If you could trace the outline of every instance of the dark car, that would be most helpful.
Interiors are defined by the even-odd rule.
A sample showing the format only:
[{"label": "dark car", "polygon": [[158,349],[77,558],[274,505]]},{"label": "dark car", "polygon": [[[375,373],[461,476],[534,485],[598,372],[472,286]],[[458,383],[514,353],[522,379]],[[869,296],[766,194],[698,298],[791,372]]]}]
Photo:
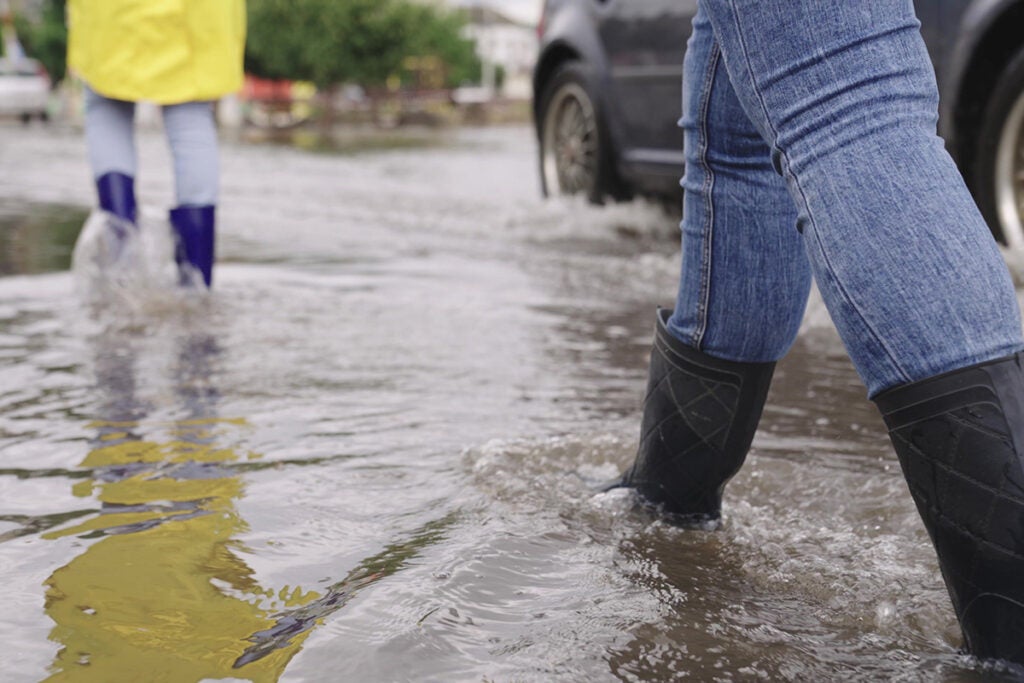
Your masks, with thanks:
[{"label": "dark car", "polygon": [[[676,200],[683,163],[682,131],[675,125],[680,115],[682,60],[697,0],[546,0],[540,27],[541,53],[534,74],[534,116],[539,138],[542,185],[545,194],[585,194],[592,202],[628,198],[637,194]],[[915,0],[915,4],[938,80],[941,98],[939,129],[996,238],[1012,248],[1024,249],[1024,0]]]}]

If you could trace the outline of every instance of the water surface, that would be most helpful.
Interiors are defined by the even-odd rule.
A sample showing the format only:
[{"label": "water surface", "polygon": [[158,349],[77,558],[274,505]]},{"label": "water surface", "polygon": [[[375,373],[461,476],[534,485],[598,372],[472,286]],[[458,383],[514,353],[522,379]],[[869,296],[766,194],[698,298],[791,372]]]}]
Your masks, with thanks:
[{"label": "water surface", "polygon": [[[595,495],[593,486],[614,476],[633,458],[655,304],[669,304],[675,288],[675,226],[658,208],[637,204],[600,208],[538,199],[533,139],[527,129],[448,131],[432,146],[325,155],[277,145],[226,145],[216,290],[211,297],[182,296],[155,275],[96,304],[83,304],[84,284],[68,271],[71,247],[92,200],[81,140],[73,131],[0,127],[0,558],[4,681],[488,681],[837,680],[966,681],[999,678],[957,653],[960,638],[934,559],[881,426],[819,302],[812,302],[800,339],[780,368],[748,464],[727,489],[723,530],[685,533],[636,510],[622,493]],[[141,134],[143,229],[164,237],[171,196],[167,152],[159,135]]]}]

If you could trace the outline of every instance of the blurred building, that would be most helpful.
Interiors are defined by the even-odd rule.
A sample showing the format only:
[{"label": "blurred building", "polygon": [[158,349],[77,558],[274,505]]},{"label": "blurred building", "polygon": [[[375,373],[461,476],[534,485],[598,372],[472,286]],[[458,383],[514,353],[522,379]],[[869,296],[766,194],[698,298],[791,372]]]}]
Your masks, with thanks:
[{"label": "blurred building", "polygon": [[468,24],[465,30],[465,35],[476,42],[476,52],[483,65],[483,87],[490,94],[512,99],[530,99],[532,90],[531,81],[533,69],[538,57],[538,42],[535,26],[515,20],[486,5],[475,4],[465,8]]},{"label": "blurred building", "polygon": [[42,12],[43,0],[0,0],[0,14],[10,11],[25,15],[33,19],[38,19]]}]

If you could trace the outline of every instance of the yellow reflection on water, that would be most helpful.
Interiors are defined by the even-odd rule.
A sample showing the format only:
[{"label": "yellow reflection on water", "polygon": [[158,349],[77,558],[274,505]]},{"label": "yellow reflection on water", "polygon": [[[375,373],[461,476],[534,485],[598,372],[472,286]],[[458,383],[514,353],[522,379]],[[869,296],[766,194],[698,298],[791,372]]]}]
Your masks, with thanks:
[{"label": "yellow reflection on water", "polygon": [[[91,683],[155,681],[182,682],[229,678],[260,682],[277,680],[308,634],[308,630],[257,660],[234,669],[251,636],[274,626],[274,613],[260,606],[260,596],[269,593],[257,584],[234,539],[247,526],[234,507],[245,491],[242,480],[230,465],[241,459],[232,449],[216,445],[218,432],[241,426],[238,420],[203,419],[176,424],[170,439],[160,442],[139,440],[131,435],[134,424],[96,423],[103,436],[81,464],[95,471],[94,479],[78,483],[73,491],[79,496],[94,496],[103,504],[100,513],[76,526],[49,533],[43,538],[82,537],[84,551],[48,577],[45,611],[56,624],[50,638],[62,646],[46,680]],[[275,608],[307,603],[318,596],[292,590]]]}]

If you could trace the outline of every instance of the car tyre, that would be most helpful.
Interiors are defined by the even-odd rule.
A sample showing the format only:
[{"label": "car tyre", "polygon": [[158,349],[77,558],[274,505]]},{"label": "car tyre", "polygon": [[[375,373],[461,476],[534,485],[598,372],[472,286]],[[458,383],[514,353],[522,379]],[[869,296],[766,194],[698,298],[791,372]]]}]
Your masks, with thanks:
[{"label": "car tyre", "polygon": [[986,107],[979,133],[975,169],[976,199],[996,239],[1011,249],[1024,251],[1024,50],[1020,50],[1002,72]]},{"label": "car tyre", "polygon": [[540,146],[540,173],[543,193],[545,197],[582,194],[592,203],[601,204],[607,194],[617,195],[608,132],[598,100],[594,95],[592,71],[580,62],[570,61],[558,67],[543,89],[538,110],[538,131]]}]

